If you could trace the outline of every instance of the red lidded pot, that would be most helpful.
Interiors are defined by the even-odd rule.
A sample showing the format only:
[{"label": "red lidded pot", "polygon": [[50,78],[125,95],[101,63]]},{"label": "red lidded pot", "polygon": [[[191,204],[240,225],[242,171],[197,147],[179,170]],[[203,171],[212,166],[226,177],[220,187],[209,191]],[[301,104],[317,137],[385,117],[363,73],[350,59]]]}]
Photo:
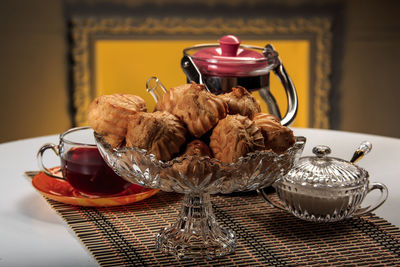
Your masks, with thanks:
[{"label": "red lidded pot", "polygon": [[[229,92],[234,87],[238,85],[245,87],[248,91],[258,91],[263,99],[267,103],[270,113],[282,119],[281,123],[288,126],[294,119],[297,112],[297,95],[296,90],[291,80],[284,69],[277,52],[273,49],[272,45],[268,44],[264,47],[253,46],[249,45],[241,45],[241,41],[238,37],[231,35],[226,35],[219,39],[219,44],[201,44],[190,47],[183,50],[183,57],[181,61],[181,65],[188,81],[193,81],[199,83],[205,84],[208,90],[213,93],[218,94]],[[279,77],[286,92],[288,101],[288,108],[285,116],[282,118],[279,107],[269,89],[269,73],[272,69],[278,77]]]}]

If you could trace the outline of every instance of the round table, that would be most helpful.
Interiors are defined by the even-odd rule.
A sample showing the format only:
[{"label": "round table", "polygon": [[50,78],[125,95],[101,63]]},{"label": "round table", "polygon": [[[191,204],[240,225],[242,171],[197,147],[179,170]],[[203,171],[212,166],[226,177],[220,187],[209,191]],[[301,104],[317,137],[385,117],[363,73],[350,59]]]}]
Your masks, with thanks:
[{"label": "round table", "polygon": [[[48,204],[45,200],[31,185],[31,180],[24,175],[25,171],[39,170],[36,160],[36,153],[41,145],[49,142],[58,143],[58,135],[53,135],[22,140],[0,144],[0,160],[2,175],[0,182],[0,266],[97,266],[97,263],[67,225]],[[369,171],[371,182],[383,182],[389,189],[389,196],[387,200],[375,213],[400,228],[400,214],[396,211],[400,204],[400,194],[396,192],[400,186],[400,139],[364,134],[339,131],[315,129],[293,128],[295,135],[301,135],[307,137],[307,141],[303,156],[312,155],[311,149],[318,144],[328,145],[332,150],[331,156],[349,160],[360,143],[366,140],[373,144],[373,150],[356,164]],[[60,164],[56,156],[48,155],[46,159],[48,166],[56,166]]]}]

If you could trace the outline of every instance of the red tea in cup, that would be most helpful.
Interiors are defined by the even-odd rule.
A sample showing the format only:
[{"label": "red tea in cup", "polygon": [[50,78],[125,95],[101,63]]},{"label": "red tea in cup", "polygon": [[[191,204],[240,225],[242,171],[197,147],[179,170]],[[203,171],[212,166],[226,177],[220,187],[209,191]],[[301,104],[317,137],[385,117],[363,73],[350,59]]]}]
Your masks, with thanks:
[{"label": "red tea in cup", "polygon": [[[115,195],[120,193],[127,189],[132,184],[116,174],[104,161],[94,141],[93,130],[89,127],[79,127],[68,130],[60,135],[60,143],[58,146],[53,144],[46,144],[41,147],[37,155],[40,167],[46,174],[52,177],[65,180],[69,182],[73,188],[85,195],[92,197],[109,196]],[[50,148],[61,158],[61,163],[62,177],[55,176],[44,166],[42,157],[45,150]]]},{"label": "red tea in cup", "polygon": [[114,172],[104,161],[97,148],[93,147],[73,147],[61,159],[61,166],[63,175],[73,188],[78,188],[82,192],[86,194],[104,195],[117,194],[126,189],[131,184],[128,183]]}]

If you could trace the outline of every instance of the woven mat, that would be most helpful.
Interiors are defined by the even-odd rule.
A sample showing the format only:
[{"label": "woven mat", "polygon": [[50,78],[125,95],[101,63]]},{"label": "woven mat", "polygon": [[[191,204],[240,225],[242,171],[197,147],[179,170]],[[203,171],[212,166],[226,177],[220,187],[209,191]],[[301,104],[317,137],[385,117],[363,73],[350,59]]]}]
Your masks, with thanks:
[{"label": "woven mat", "polygon": [[51,205],[65,220],[101,266],[164,266],[168,265],[179,266],[201,265],[220,266],[232,265],[237,266],[261,265],[274,266],[295,266],[314,265],[318,266],[345,265],[380,265],[400,265],[400,229],[374,215],[328,224],[320,224],[303,221],[269,206],[255,193],[247,193],[231,195],[217,195],[212,197],[214,212],[220,224],[235,231],[238,238],[236,253],[213,260],[178,260],[172,256],[163,254],[155,249],[155,235],[161,228],[170,224],[176,219],[183,197],[177,194],[161,192],[148,199],[126,206],[102,208],[89,208],[72,206],[48,200]]}]

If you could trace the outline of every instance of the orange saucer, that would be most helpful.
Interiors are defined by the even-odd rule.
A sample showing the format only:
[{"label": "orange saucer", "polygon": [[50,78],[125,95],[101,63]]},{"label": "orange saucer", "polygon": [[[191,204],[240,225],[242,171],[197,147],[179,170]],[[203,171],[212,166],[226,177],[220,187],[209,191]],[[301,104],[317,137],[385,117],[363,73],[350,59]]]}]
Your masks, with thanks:
[{"label": "orange saucer", "polygon": [[[64,203],[78,206],[101,207],[125,205],[145,199],[150,197],[157,193],[159,189],[146,188],[139,185],[133,184],[126,190],[119,194],[114,196],[104,197],[95,197],[95,198],[83,196],[66,181],[58,179],[52,178],[42,172],[33,177],[32,185],[44,196],[50,199]],[[56,172],[59,170],[59,166],[50,170]]]}]

